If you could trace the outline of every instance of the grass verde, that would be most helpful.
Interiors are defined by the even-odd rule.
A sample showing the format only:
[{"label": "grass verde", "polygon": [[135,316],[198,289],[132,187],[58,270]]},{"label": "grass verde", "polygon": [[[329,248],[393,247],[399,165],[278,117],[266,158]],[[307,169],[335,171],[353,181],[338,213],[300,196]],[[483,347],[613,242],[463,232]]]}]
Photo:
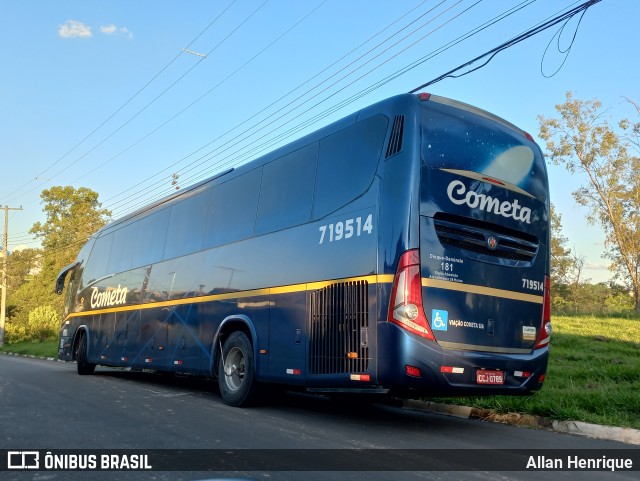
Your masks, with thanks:
[{"label": "grass verde", "polygon": [[[578,316],[574,317],[556,316],[553,320],[554,331],[552,335],[550,362],[543,390],[534,395],[526,397],[489,397],[442,399],[437,400],[491,410],[495,414],[518,413],[534,415],[556,420],[570,420],[640,429],[640,336],[640,320],[608,317]],[[25,341],[5,346],[2,351],[53,358],[57,358],[57,341],[34,342]]]}]

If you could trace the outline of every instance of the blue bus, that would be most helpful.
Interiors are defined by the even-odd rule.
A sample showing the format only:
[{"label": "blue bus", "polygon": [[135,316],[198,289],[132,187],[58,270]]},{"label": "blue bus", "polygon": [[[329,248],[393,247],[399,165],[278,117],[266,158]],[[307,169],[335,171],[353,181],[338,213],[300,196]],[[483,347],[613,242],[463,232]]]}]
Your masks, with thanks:
[{"label": "blue bus", "polygon": [[547,369],[550,332],[549,200],[546,168],[542,153],[530,135],[497,116],[460,102],[424,93],[399,95],[361,110],[269,154],[180,191],[105,226],[82,247],[75,262],[63,269],[56,280],[56,292],[66,291],[64,320],[60,330],[59,359],[76,362],[79,375],[93,374],[96,365],[198,374],[217,379],[223,401],[236,407],[255,400],[264,386],[274,385],[320,393],[365,393],[397,396],[527,394],[541,389]]}]

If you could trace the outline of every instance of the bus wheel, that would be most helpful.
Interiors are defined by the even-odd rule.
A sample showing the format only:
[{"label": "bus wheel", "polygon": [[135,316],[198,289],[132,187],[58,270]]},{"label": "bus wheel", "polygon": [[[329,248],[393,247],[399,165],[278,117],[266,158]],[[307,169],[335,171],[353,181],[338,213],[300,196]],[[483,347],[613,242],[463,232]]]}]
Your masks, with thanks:
[{"label": "bus wheel", "polygon": [[77,371],[79,375],[88,375],[93,374],[96,366],[96,364],[87,362],[87,339],[86,335],[83,331],[80,335],[80,338],[77,344],[76,353]]},{"label": "bus wheel", "polygon": [[221,395],[224,403],[233,406],[241,406],[249,403],[253,397],[257,388],[257,384],[254,378],[254,358],[252,345],[246,335],[242,332],[237,331],[231,334],[225,342],[222,348],[222,353],[218,365],[218,382]]}]

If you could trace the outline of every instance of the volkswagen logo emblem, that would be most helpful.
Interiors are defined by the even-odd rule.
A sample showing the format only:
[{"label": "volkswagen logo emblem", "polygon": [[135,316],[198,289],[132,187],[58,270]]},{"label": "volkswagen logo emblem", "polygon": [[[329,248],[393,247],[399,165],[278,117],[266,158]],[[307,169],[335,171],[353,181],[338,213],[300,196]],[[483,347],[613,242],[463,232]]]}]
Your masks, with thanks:
[{"label": "volkswagen logo emblem", "polygon": [[487,246],[490,250],[494,250],[496,249],[498,244],[498,240],[493,236],[492,235],[487,238]]}]

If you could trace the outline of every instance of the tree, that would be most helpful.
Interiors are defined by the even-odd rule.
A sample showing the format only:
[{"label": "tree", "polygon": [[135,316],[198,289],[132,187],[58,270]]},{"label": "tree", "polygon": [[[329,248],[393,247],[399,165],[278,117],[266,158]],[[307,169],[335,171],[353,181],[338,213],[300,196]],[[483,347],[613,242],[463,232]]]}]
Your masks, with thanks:
[{"label": "tree", "polygon": [[92,234],[105,225],[112,213],[106,209],[102,209],[96,192],[90,189],[82,187],[76,189],[70,186],[63,187],[57,186],[42,192],[41,197],[47,219],[44,223],[36,222],[29,231],[41,240],[45,255],[54,255],[63,265],[72,261],[80,248]]},{"label": "tree", "polygon": [[562,165],[573,174],[577,173],[586,176],[587,183],[572,194],[579,204],[589,208],[587,219],[590,223],[598,223],[604,228],[606,255],[612,262],[610,268],[616,275],[633,293],[636,312],[640,313],[640,158],[629,153],[633,137],[623,133],[638,125],[624,119],[617,125],[623,130],[617,133],[606,119],[601,103],[596,100],[582,101],[575,98],[567,91],[565,103],[555,106],[560,118],[549,119],[539,116],[540,136],[546,143],[548,157],[557,165]]},{"label": "tree", "polygon": [[[106,224],[111,215],[110,211],[101,207],[97,193],[90,189],[81,187],[77,189],[68,187],[53,187],[42,192],[41,196],[47,218],[44,223],[36,222],[30,232],[41,240],[42,248],[35,259],[30,258],[31,266],[37,262],[38,271],[25,283],[26,263],[16,275],[17,290],[11,292],[8,304],[11,312],[10,322],[27,325],[29,317],[36,309],[51,308],[59,312],[62,308],[62,297],[54,294],[54,281],[63,266],[73,262],[79,250],[93,233]],[[47,311],[36,311],[40,314]]]},{"label": "tree", "polygon": [[15,292],[19,287],[30,279],[37,273],[39,266],[38,260],[41,253],[38,249],[25,249],[21,250],[15,250],[10,253],[7,272],[8,292]]},{"label": "tree", "polygon": [[571,249],[566,247],[568,240],[562,233],[561,214],[557,213],[553,204],[551,204],[551,214],[551,273],[552,285],[560,285],[569,283],[569,275],[572,264]]}]

